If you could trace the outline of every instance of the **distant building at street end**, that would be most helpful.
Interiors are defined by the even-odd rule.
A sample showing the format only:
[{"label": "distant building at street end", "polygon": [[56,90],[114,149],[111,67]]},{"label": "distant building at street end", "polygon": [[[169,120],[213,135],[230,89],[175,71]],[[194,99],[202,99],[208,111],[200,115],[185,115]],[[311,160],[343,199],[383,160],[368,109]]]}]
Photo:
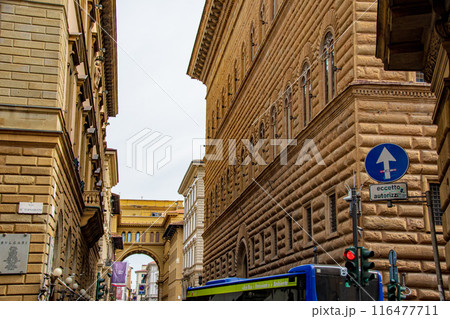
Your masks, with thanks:
[{"label": "distant building at street end", "polygon": [[123,243],[123,249],[116,249],[115,256],[115,261],[121,261],[134,254],[144,254],[152,258],[155,262],[151,267],[156,267],[157,272],[153,271],[153,279],[156,275],[157,290],[152,290],[151,298],[157,298],[157,300],[181,300],[182,260],[182,248],[183,238],[182,231],[184,211],[182,201],[156,200],[144,200],[120,199],[120,213],[113,216],[111,223],[111,232],[120,235]]},{"label": "distant building at street end", "polygon": [[[187,73],[206,84],[205,218],[203,262],[205,281],[231,276],[254,277],[284,273],[296,265],[314,263],[344,265],[344,250],[353,244],[352,220],[349,216],[349,204],[343,199],[348,195],[347,186],[362,185],[360,226],[363,230],[359,244],[374,251],[375,268],[381,272],[385,285],[389,280],[388,252],[393,248],[397,251],[398,267],[411,291],[408,300],[439,300],[430,234],[429,213],[426,205],[417,202],[388,204],[370,200],[369,184],[378,184],[365,172],[364,161],[369,151],[380,143],[392,143],[401,146],[407,153],[409,160],[408,171],[397,181],[407,183],[409,196],[418,196],[430,190],[439,206],[439,185],[444,180],[442,172],[447,171],[448,155],[443,163],[439,162],[435,146],[443,142],[433,120],[436,97],[414,72],[384,70],[383,63],[375,57],[377,24],[377,2],[359,0],[327,1],[206,0]],[[440,230],[436,239],[442,252],[449,234],[443,234],[441,223],[442,213],[437,212],[434,222]],[[442,253],[441,263],[446,283],[449,275]],[[417,32],[410,32],[411,38],[422,39]],[[440,192],[447,204],[449,192],[444,193]],[[400,43],[393,52],[405,49]],[[444,144],[441,153],[447,152]]]},{"label": "distant building at street end", "polygon": [[158,288],[159,272],[158,267],[154,261],[152,261],[146,265],[146,280],[145,295],[146,299],[144,300],[153,301],[158,301]]},{"label": "distant building at street end", "polygon": [[188,287],[195,287],[202,284],[203,260],[203,240],[202,236],[204,227],[204,162],[200,160],[193,160],[190,164],[188,169],[178,190],[178,193],[184,196],[184,211],[183,240],[183,269],[182,300],[186,298],[185,294]]},{"label": "distant building at street end", "polygon": [[136,284],[134,289],[135,289],[137,297],[137,301],[142,301],[146,300],[145,290],[147,278],[147,271],[146,269],[147,265],[142,265],[142,267],[140,270],[136,270],[135,272],[136,278]]}]

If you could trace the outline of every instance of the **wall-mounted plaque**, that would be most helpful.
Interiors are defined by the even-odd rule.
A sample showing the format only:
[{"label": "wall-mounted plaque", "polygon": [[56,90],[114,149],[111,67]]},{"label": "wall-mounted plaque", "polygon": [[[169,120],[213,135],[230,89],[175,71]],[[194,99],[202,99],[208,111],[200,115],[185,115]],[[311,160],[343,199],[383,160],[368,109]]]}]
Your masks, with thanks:
[{"label": "wall-mounted plaque", "polygon": [[43,203],[22,202],[21,202],[19,204],[19,209],[18,213],[21,214],[42,214],[43,212]]},{"label": "wall-mounted plaque", "polygon": [[27,270],[28,259],[30,242],[30,234],[0,234],[0,274],[25,274]]}]

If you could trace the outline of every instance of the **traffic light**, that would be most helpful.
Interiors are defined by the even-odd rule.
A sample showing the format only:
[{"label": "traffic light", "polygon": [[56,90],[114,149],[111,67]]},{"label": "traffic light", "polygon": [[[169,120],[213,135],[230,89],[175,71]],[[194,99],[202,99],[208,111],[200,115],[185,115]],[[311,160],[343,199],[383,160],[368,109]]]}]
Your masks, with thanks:
[{"label": "traffic light", "polygon": [[407,288],[400,285],[398,285],[397,290],[397,300],[400,301],[403,299],[406,299],[407,296],[402,294],[402,292],[406,291]]},{"label": "traffic light", "polygon": [[369,257],[370,258],[374,256],[374,252],[366,248],[362,247],[361,248],[361,282],[362,286],[367,286],[370,280],[374,279],[375,278],[374,274],[372,274],[368,271],[373,268],[374,268],[375,264],[374,263],[369,261]]},{"label": "traffic light", "polygon": [[106,281],[105,280],[104,278],[101,278],[100,272],[98,272],[97,277],[96,295],[96,299],[94,300],[98,301],[99,300],[104,296],[105,284],[101,284]]},{"label": "traffic light", "polygon": [[346,267],[348,272],[346,284],[346,287],[350,287],[350,285],[356,285],[359,281],[359,268],[357,256],[357,248],[352,246],[350,247],[345,249],[344,256],[346,260],[345,267]]},{"label": "traffic light", "polygon": [[389,284],[387,286],[388,296],[388,300],[391,301],[396,301],[397,299],[397,284],[396,282],[391,280]]}]

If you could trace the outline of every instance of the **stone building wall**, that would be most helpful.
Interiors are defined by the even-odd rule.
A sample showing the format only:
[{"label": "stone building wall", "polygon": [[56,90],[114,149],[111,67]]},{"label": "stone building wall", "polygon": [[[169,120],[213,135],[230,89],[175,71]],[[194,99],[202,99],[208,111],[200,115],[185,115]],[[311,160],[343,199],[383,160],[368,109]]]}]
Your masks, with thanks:
[{"label": "stone building wall", "polygon": [[[261,24],[261,1],[224,1],[222,6],[216,1],[207,1],[188,72],[207,86],[206,138],[224,140],[224,153],[229,155],[228,140],[236,140],[236,160],[207,158],[205,184],[206,208],[204,240],[204,269],[206,280],[231,276],[258,276],[287,272],[292,266],[313,262],[313,247],[318,246],[318,263],[343,264],[343,249],[352,243],[351,222],[348,212],[349,206],[342,198],[348,194],[345,185],[372,183],[365,172],[364,159],[369,150],[380,143],[393,142],[406,149],[411,162],[408,172],[401,181],[408,181],[411,196],[428,190],[428,182],[437,180],[437,169],[432,111],[435,101],[427,85],[414,83],[415,75],[407,72],[385,72],[381,62],[374,57],[376,36],[376,5],[371,1],[286,1],[278,1],[278,10],[273,19],[268,1],[264,1],[266,10],[265,24]],[[367,185],[362,191],[363,211],[360,224],[365,230],[361,243],[375,251],[376,269],[382,271],[384,283],[388,280],[387,247],[399,249],[400,270],[407,273],[407,284],[413,291],[411,298],[428,299],[437,297],[437,291],[430,291],[430,283],[436,278],[429,266],[433,259],[426,229],[427,213],[422,204],[398,205],[391,209],[368,201]],[[327,102],[325,97],[324,38],[329,30],[334,36],[336,94]],[[297,146],[287,146],[287,165],[279,164],[283,159],[280,148],[270,146],[267,140],[287,138],[289,124]],[[311,84],[311,115],[304,111],[302,89],[305,62],[309,65]],[[255,146],[261,138],[266,140],[258,152],[268,165],[255,164],[256,159],[244,161],[249,153],[241,139],[253,140]],[[333,194],[336,205],[337,231],[330,222],[330,198]],[[292,117],[288,120],[285,100],[290,89],[291,93]],[[313,240],[302,231],[310,227],[306,216],[310,210]],[[207,154],[214,154],[218,148],[207,145]],[[272,127],[272,111],[276,109],[276,122]],[[208,12],[215,17],[208,20]]]},{"label": "stone building wall", "polygon": [[[103,217],[102,196],[104,173],[100,167],[105,161],[105,123],[109,116],[116,116],[118,106],[97,95],[111,81],[110,72],[114,73],[116,60],[104,59],[113,66],[108,72],[103,65],[94,66],[95,46],[102,42],[102,34],[92,31],[90,27],[97,24],[85,14],[87,10],[100,21],[100,14],[116,14],[110,11],[113,1],[105,1],[103,13],[92,10],[94,2],[89,0],[81,1],[81,8],[75,6],[74,2],[59,0],[31,1],[1,1],[0,9],[0,233],[31,234],[30,251],[26,275],[0,275],[0,300],[36,300],[45,276],[59,266],[63,269],[62,280],[75,273],[74,281],[92,296],[95,291],[96,270],[99,257],[97,240],[103,233]],[[20,202],[31,203],[43,203],[43,214],[23,215],[18,213]],[[114,96],[116,92],[111,91],[110,96]]]}]

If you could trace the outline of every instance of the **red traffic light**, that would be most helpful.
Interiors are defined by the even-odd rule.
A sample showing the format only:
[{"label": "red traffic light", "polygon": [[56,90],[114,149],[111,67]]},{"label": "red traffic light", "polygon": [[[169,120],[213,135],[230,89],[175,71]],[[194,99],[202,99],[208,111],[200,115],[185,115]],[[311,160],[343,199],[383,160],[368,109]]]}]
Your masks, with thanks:
[{"label": "red traffic light", "polygon": [[350,261],[356,260],[355,259],[356,257],[353,251],[349,250],[346,250],[344,254],[345,258]]}]

